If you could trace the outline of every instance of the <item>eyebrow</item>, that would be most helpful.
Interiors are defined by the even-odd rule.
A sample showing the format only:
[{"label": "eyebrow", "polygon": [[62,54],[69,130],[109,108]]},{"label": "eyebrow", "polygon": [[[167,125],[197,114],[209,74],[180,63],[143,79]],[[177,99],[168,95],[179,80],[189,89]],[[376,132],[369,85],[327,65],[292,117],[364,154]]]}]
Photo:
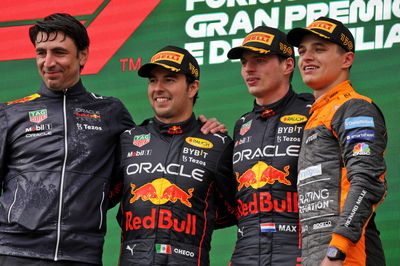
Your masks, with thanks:
[{"label": "eyebrow", "polygon": [[[63,47],[57,46],[55,47],[50,48],[52,49],[48,49],[51,51],[67,51],[69,50]],[[37,47],[36,50],[36,52],[42,52],[48,50],[42,47]]]},{"label": "eyebrow", "polygon": [[[311,43],[311,46],[326,46],[326,43],[321,41],[318,41]],[[300,43],[298,49],[299,47],[299,49],[304,47],[305,46]]]}]

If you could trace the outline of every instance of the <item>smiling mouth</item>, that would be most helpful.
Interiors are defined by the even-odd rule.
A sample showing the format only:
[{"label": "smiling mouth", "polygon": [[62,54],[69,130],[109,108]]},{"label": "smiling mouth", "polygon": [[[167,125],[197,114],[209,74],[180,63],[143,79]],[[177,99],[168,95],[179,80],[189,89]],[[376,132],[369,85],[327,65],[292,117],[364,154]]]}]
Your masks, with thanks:
[{"label": "smiling mouth", "polygon": [[155,102],[162,103],[167,102],[167,101],[171,100],[171,98],[165,97],[157,97],[156,99],[155,97]]},{"label": "smiling mouth", "polygon": [[307,70],[313,70],[319,68],[315,66],[307,66],[302,69]]}]

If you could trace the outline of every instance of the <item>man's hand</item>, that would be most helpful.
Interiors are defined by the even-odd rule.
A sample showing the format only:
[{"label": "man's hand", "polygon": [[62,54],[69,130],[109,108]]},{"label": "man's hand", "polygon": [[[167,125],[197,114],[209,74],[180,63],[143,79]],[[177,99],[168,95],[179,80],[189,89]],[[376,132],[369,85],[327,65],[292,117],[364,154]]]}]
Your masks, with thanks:
[{"label": "man's hand", "polygon": [[325,256],[324,260],[321,262],[320,266],[341,266],[343,265],[343,261],[342,260],[338,260],[332,261],[328,259],[329,258]]},{"label": "man's hand", "polygon": [[208,119],[203,115],[201,115],[198,117],[200,121],[204,123],[204,124],[201,129],[201,132],[204,134],[221,132],[219,133],[226,133],[228,132],[224,124],[219,123],[217,119],[216,118],[212,118]]}]

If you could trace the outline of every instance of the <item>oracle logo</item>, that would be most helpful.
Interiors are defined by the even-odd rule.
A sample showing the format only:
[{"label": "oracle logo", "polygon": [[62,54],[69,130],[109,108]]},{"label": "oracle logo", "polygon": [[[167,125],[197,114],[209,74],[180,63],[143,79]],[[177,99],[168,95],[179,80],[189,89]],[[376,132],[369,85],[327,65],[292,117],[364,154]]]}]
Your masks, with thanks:
[{"label": "oracle logo", "polygon": [[0,61],[27,59],[35,58],[35,51],[29,39],[28,30],[37,20],[40,20],[46,16],[56,12],[67,13],[76,17],[97,14],[94,19],[89,22],[84,20],[79,20],[86,26],[90,39],[90,54],[87,62],[81,74],[97,74],[125,42],[135,31],[161,0],[148,0],[144,1],[138,0],[81,0],[78,5],[72,1],[58,0],[49,1],[47,0],[17,0],[15,1],[0,1],[0,23],[5,22],[16,22],[17,26],[12,26],[0,27]]}]

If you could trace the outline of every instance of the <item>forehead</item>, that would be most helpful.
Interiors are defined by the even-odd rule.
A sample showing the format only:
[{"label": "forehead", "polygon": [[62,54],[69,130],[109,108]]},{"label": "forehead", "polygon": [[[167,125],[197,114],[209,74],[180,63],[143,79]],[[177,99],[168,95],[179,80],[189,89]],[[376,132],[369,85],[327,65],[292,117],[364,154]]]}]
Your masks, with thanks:
[{"label": "forehead", "polygon": [[43,45],[47,45],[50,44],[55,43],[59,45],[71,45],[75,46],[75,44],[73,40],[63,32],[58,31],[49,33],[41,31],[37,34],[35,43],[36,47]]},{"label": "forehead", "polygon": [[248,51],[244,51],[241,56],[241,59],[245,59],[249,60],[247,59],[258,58],[269,58],[273,56],[270,54],[261,54],[256,52]]},{"label": "forehead", "polygon": [[323,38],[317,36],[313,34],[306,34],[302,39],[299,45],[299,48],[309,45],[316,45],[331,46],[335,46],[336,44]]},{"label": "forehead", "polygon": [[159,66],[155,66],[150,72],[150,77],[168,77],[181,78],[185,78],[185,75],[181,73],[179,73],[173,72],[163,67]]}]

